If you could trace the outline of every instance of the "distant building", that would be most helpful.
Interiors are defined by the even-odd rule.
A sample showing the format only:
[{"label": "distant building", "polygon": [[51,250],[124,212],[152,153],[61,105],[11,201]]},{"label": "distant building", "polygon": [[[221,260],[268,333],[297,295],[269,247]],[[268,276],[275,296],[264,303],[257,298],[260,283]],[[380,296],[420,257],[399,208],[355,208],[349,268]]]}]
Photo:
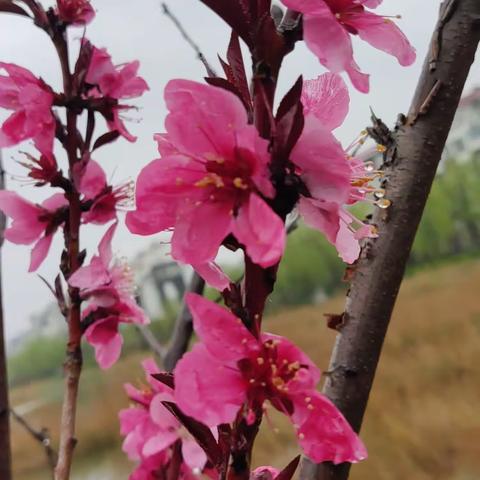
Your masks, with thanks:
[{"label": "distant building", "polygon": [[447,142],[444,153],[444,158],[452,158],[461,161],[468,160],[474,153],[480,153],[480,86],[472,91],[461,99]]},{"label": "distant building", "polygon": [[191,274],[191,268],[185,266],[181,266],[173,260],[167,254],[167,247],[159,243],[153,243],[151,246],[136,256],[130,263],[135,275],[136,292],[138,301],[151,319],[156,319],[160,318],[172,308],[180,303],[183,297],[188,279]]}]

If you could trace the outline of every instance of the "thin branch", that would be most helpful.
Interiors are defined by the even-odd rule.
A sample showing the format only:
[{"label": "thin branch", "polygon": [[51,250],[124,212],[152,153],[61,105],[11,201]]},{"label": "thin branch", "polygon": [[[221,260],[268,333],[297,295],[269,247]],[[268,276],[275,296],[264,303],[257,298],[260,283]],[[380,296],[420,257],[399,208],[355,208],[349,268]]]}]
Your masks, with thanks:
[{"label": "thin branch", "polygon": [[209,77],[216,77],[217,75],[214,69],[210,65],[205,56],[202,52],[200,48],[196,43],[190,36],[183,26],[179,20],[170,10],[166,3],[162,2],[161,6],[164,14],[171,20],[187,43],[188,43],[195,52],[198,58],[203,64],[206,70]]},{"label": "thin branch", "polygon": [[163,360],[167,354],[167,348],[158,341],[153,333],[149,327],[145,325],[135,325],[136,329],[142,337],[152,351],[159,359]]},{"label": "thin branch", "polygon": [[[8,390],[7,363],[5,347],[3,307],[2,290],[2,276],[1,253],[4,237],[4,233],[6,225],[6,219],[3,213],[0,211],[0,478],[3,480],[12,480],[11,461],[10,426],[9,421],[9,401]],[[1,152],[0,150],[0,190],[5,189],[5,178],[2,161]]]},{"label": "thin branch", "polygon": [[[179,360],[187,350],[189,342],[192,336],[193,331],[192,316],[184,300],[182,306],[182,307],[176,320],[174,331],[167,354],[165,355],[164,366],[167,371],[172,371]],[[202,295],[205,287],[205,281],[196,273],[194,273],[187,291],[199,294]]]},{"label": "thin branch", "polygon": [[51,440],[48,428],[42,428],[38,430],[31,426],[27,420],[16,412],[14,409],[10,409],[10,413],[20,426],[21,425],[36,441],[40,442],[44,449],[47,458],[48,466],[50,467],[51,473],[52,478],[54,478],[54,471],[57,460],[57,454],[51,445]]},{"label": "thin branch", "polygon": [[[377,211],[373,220],[379,231],[379,238],[369,242],[363,250],[354,275],[348,296],[345,316],[346,322],[338,337],[329,369],[333,374],[327,378],[323,392],[336,404],[356,431],[360,431],[385,336],[413,242],[441,156],[480,38],[480,2],[476,0],[450,0],[442,4],[441,18],[434,32],[431,48],[432,52],[427,56],[409,114],[398,126],[392,137],[386,160],[386,195],[392,203],[390,209]],[[300,476],[301,480],[345,480],[349,477],[350,464],[334,465],[327,463],[316,465],[305,459]]]},{"label": "thin branch", "polygon": [[[78,288],[70,286],[68,290],[70,299],[68,311],[68,340],[64,365],[65,381],[60,430],[60,439],[58,460],[55,470],[55,480],[69,480],[74,451],[77,441],[75,434],[79,384],[83,361],[81,346],[82,333],[81,324],[81,301]],[[80,236],[81,208],[80,195],[75,187],[66,195],[69,203],[69,218],[64,227],[65,247],[67,261],[63,273],[67,279],[72,274],[80,267]],[[77,155],[78,147],[77,123],[78,113],[73,109],[67,106],[67,135],[65,148],[67,152],[69,165],[69,178],[74,186],[73,173],[79,160]],[[73,84],[69,66],[68,47],[66,37],[57,33],[53,37],[53,41],[56,48],[61,65],[65,94],[69,99],[73,94]]]}]

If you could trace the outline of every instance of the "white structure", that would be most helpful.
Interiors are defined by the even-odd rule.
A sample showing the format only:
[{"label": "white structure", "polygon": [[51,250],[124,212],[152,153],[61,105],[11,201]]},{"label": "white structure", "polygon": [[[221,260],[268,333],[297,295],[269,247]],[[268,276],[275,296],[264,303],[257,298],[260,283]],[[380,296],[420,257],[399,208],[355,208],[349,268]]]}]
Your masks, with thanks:
[{"label": "white structure", "polygon": [[461,161],[467,160],[474,154],[480,151],[480,87],[477,87],[467,95],[463,97],[461,101],[455,117],[453,125],[449,135],[444,153],[444,158],[452,158]]},{"label": "white structure", "polygon": [[161,318],[171,303],[179,303],[182,299],[186,284],[191,274],[191,269],[185,266],[181,266],[174,261],[168,256],[167,251],[171,248],[156,241],[132,260],[131,265],[135,275],[135,281],[137,288],[137,295],[138,301],[152,320]]}]

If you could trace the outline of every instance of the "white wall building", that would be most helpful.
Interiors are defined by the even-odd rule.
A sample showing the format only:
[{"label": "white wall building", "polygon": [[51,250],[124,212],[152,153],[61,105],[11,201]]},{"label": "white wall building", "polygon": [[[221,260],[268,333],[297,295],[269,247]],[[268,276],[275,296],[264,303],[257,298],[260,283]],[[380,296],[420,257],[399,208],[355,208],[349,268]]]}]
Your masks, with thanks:
[{"label": "white wall building", "polygon": [[461,161],[468,160],[474,153],[480,153],[480,87],[478,87],[462,98],[458,109],[455,118],[446,146],[444,153],[444,158],[452,158]]}]

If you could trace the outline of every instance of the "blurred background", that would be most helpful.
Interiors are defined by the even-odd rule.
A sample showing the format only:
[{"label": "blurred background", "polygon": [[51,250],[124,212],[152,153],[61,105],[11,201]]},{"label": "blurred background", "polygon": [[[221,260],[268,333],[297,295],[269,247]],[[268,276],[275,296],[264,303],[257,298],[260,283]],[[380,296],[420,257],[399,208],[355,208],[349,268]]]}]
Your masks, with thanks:
[{"label": "blurred background", "polygon": [[[480,393],[478,354],[480,347],[480,187],[480,64],[475,62],[414,247],[379,368],[362,433],[371,457],[352,469],[352,480],[478,480],[480,476],[480,415],[478,409]],[[155,0],[142,0],[141,6],[126,0],[93,0],[99,13],[86,34],[97,46],[106,46],[118,63],[140,58],[141,72],[152,88],[137,104],[141,107],[135,115],[141,123],[128,125],[140,140],[132,145],[119,140],[96,157],[117,181],[136,177],[141,168],[157,156],[152,134],[162,130],[165,111],[161,93],[169,78],[182,77],[200,80],[204,74],[202,67]],[[36,429],[48,428],[55,448],[63,386],[62,371],[65,337],[64,324],[42,281],[35,275],[27,275],[28,249],[6,244],[3,251],[3,286],[7,328],[11,401],[14,411]],[[342,280],[345,268],[332,247],[317,233],[301,225],[290,237],[275,292],[269,301],[266,329],[289,337],[298,344],[326,371],[335,333],[327,328],[324,313],[342,313],[346,286]],[[133,467],[122,453],[117,413],[129,403],[123,392],[123,383],[144,383],[140,360],[152,356],[144,337],[133,327],[124,329],[125,346],[121,360],[108,372],[99,371],[89,347],[85,345],[86,359],[81,384],[77,450],[73,480],[125,480]],[[388,124],[408,108],[437,15],[439,0],[405,0],[401,3],[385,0],[380,11],[385,14],[402,14],[400,25],[417,49],[419,59],[413,68],[401,68],[389,57],[359,43],[355,45],[358,62],[371,75],[371,94],[367,96],[351,91],[351,112],[345,124],[335,133],[347,146],[369,122],[369,106]],[[139,299],[152,320],[151,331],[159,342],[167,344],[183,292],[192,272],[170,261],[167,237],[134,238],[122,228],[114,245],[118,256],[127,256],[136,276]],[[49,40],[25,20],[2,14],[0,18],[0,60],[25,66],[58,89],[61,75]],[[197,0],[175,0],[168,4],[214,65],[216,53],[223,54],[228,41],[228,29]],[[272,411],[259,438],[255,462],[282,467],[298,453],[290,425]],[[50,479],[44,448],[16,421],[12,420],[15,478],[19,480]],[[324,71],[302,44],[287,60],[279,88],[285,92],[299,73],[311,79]],[[20,173],[17,150],[3,151],[8,186],[37,201],[47,195],[13,180]],[[58,240],[40,273],[47,279],[54,279],[62,241]],[[83,239],[91,255],[102,232],[101,228],[86,229]],[[242,274],[235,259],[222,254],[220,260],[234,277]],[[72,39],[81,38],[82,30],[72,30]]]}]

